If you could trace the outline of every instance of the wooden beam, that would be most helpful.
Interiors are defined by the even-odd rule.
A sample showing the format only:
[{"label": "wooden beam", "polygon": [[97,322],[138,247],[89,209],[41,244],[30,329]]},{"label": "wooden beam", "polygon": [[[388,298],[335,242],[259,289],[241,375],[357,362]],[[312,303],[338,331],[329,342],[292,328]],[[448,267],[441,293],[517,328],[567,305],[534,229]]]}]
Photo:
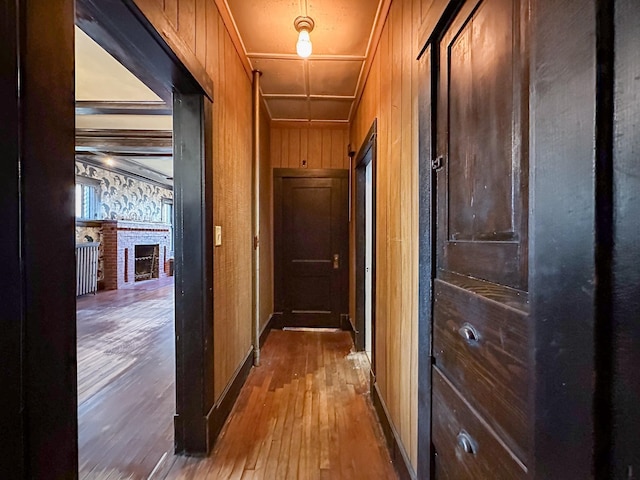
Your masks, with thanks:
[{"label": "wooden beam", "polygon": [[75,109],[76,115],[172,115],[172,109],[165,102],[159,101],[76,101],[76,105]]},{"label": "wooden beam", "polygon": [[120,155],[133,154],[148,154],[153,156],[160,155],[172,155],[173,151],[173,136],[171,131],[141,130],[108,130],[76,129],[76,152],[102,152],[106,154],[116,154]]}]

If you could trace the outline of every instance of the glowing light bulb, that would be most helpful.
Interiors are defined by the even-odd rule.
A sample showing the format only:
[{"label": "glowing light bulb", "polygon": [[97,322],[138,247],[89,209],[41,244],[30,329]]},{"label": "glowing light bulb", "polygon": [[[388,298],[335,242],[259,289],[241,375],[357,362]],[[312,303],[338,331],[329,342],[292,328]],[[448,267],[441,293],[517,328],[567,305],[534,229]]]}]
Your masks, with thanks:
[{"label": "glowing light bulb", "polygon": [[312,52],[312,44],[310,40],[309,32],[303,28],[299,33],[299,37],[296,46],[297,53],[300,57],[305,58],[309,57]]}]

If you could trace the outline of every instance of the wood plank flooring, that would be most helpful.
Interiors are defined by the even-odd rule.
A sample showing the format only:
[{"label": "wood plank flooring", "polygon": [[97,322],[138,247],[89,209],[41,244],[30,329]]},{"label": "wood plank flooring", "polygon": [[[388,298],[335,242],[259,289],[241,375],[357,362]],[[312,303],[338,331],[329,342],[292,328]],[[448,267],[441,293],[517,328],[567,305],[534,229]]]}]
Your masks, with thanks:
[{"label": "wood plank flooring", "polygon": [[397,478],[378,422],[369,397],[369,365],[364,353],[353,353],[350,335],[345,332],[274,331],[270,333],[262,352],[262,365],[252,370],[211,456],[205,459],[177,457],[166,479],[392,479]]},{"label": "wood plank flooring", "polygon": [[147,479],[161,459],[172,462],[173,442],[173,415],[175,411],[175,373],[173,283],[171,278],[141,282],[130,288],[84,296],[77,300],[78,410],[79,432],[79,478],[97,480]]},{"label": "wood plank flooring", "polygon": [[252,370],[211,455],[207,458],[173,456],[173,416],[175,409],[175,367],[173,309],[173,286],[170,279],[144,282],[132,288],[78,298],[78,322],[79,460],[80,478],[93,480],[154,479],[397,479],[369,397],[369,363],[364,353],[352,353],[351,337],[345,332],[272,331],[262,351],[262,365]]}]

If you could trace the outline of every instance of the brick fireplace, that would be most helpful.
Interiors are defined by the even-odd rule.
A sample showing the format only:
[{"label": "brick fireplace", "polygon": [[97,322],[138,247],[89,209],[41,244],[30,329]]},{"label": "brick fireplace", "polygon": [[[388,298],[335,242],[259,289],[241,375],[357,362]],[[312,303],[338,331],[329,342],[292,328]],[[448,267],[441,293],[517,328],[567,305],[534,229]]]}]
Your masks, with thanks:
[{"label": "brick fireplace", "polygon": [[[170,230],[169,225],[127,221],[114,221],[104,220],[102,224],[102,238],[104,253],[104,290],[112,290],[127,287],[136,283],[136,272],[139,281],[152,278],[162,278],[168,276],[168,264],[170,240]],[[143,262],[150,262],[144,267],[150,271],[142,272],[141,267]],[[155,266],[153,264],[155,255]]]}]

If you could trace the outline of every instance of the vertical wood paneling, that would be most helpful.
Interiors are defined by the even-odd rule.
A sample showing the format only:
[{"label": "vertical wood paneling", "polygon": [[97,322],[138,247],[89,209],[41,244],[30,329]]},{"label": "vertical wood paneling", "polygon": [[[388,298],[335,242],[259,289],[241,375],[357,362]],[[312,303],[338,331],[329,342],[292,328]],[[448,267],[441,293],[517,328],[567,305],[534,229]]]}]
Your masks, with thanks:
[{"label": "vertical wood paneling", "polygon": [[[417,377],[418,287],[417,267],[418,261],[418,153],[417,80],[416,41],[424,2],[420,0],[397,0],[392,3],[364,91],[351,126],[350,142],[355,150],[359,148],[374,119],[378,119],[377,195],[376,310],[376,381],[398,434],[414,468],[417,462]],[[355,314],[355,298],[350,299],[351,316]],[[356,279],[352,270],[351,289],[353,294]]]},{"label": "vertical wood paneling", "polygon": [[207,6],[208,0],[196,0],[195,7],[195,54],[199,61],[204,65],[206,61],[207,37],[208,33],[207,20]]},{"label": "vertical wood paneling", "polygon": [[309,129],[308,156],[308,160],[309,168],[322,168],[322,157],[321,153],[322,143],[321,131],[318,129]]},{"label": "vertical wood paneling", "polygon": [[164,13],[173,26],[177,29],[178,25],[178,0],[165,0],[163,5],[164,9]]},{"label": "vertical wood paneling", "polygon": [[300,130],[289,130],[289,157],[288,168],[298,168],[301,164],[300,134]]},{"label": "vertical wood paneling", "polygon": [[300,144],[301,156],[301,160],[306,160],[308,163],[308,147],[309,143],[308,142],[309,134],[308,129],[302,129],[300,132]]},{"label": "vertical wood paneling", "polygon": [[263,106],[260,112],[260,230],[260,329],[264,328],[274,310],[273,305],[274,298],[273,289],[274,285],[273,278],[273,252],[272,248],[273,226],[272,214],[273,192],[273,182],[270,157],[271,147],[271,136],[269,118]]},{"label": "vertical wood paneling", "polygon": [[189,48],[195,53],[196,23],[196,4],[194,0],[179,0],[178,3],[178,28],[177,28],[179,35],[186,43]]},{"label": "vertical wood paneling", "polygon": [[271,162],[272,168],[301,168],[303,160],[307,160],[307,168],[314,169],[326,168],[331,169],[339,169],[348,168],[348,159],[346,153],[349,140],[349,125],[328,127],[288,126],[280,126],[276,123],[271,126]]},{"label": "vertical wood paneling", "polygon": [[271,150],[271,156],[270,161],[273,168],[282,168],[281,152],[282,140],[282,130],[278,128],[271,128],[271,145],[270,143]]},{"label": "vertical wood paneling", "polygon": [[322,141],[322,158],[321,162],[322,168],[332,168],[332,162],[331,153],[332,155],[331,146],[331,131],[327,129],[321,129]]},{"label": "vertical wood paneling", "polygon": [[344,131],[333,129],[330,131],[331,135],[331,168],[338,168],[336,169],[344,168],[344,157],[346,157],[346,149],[343,149],[344,141]]}]

